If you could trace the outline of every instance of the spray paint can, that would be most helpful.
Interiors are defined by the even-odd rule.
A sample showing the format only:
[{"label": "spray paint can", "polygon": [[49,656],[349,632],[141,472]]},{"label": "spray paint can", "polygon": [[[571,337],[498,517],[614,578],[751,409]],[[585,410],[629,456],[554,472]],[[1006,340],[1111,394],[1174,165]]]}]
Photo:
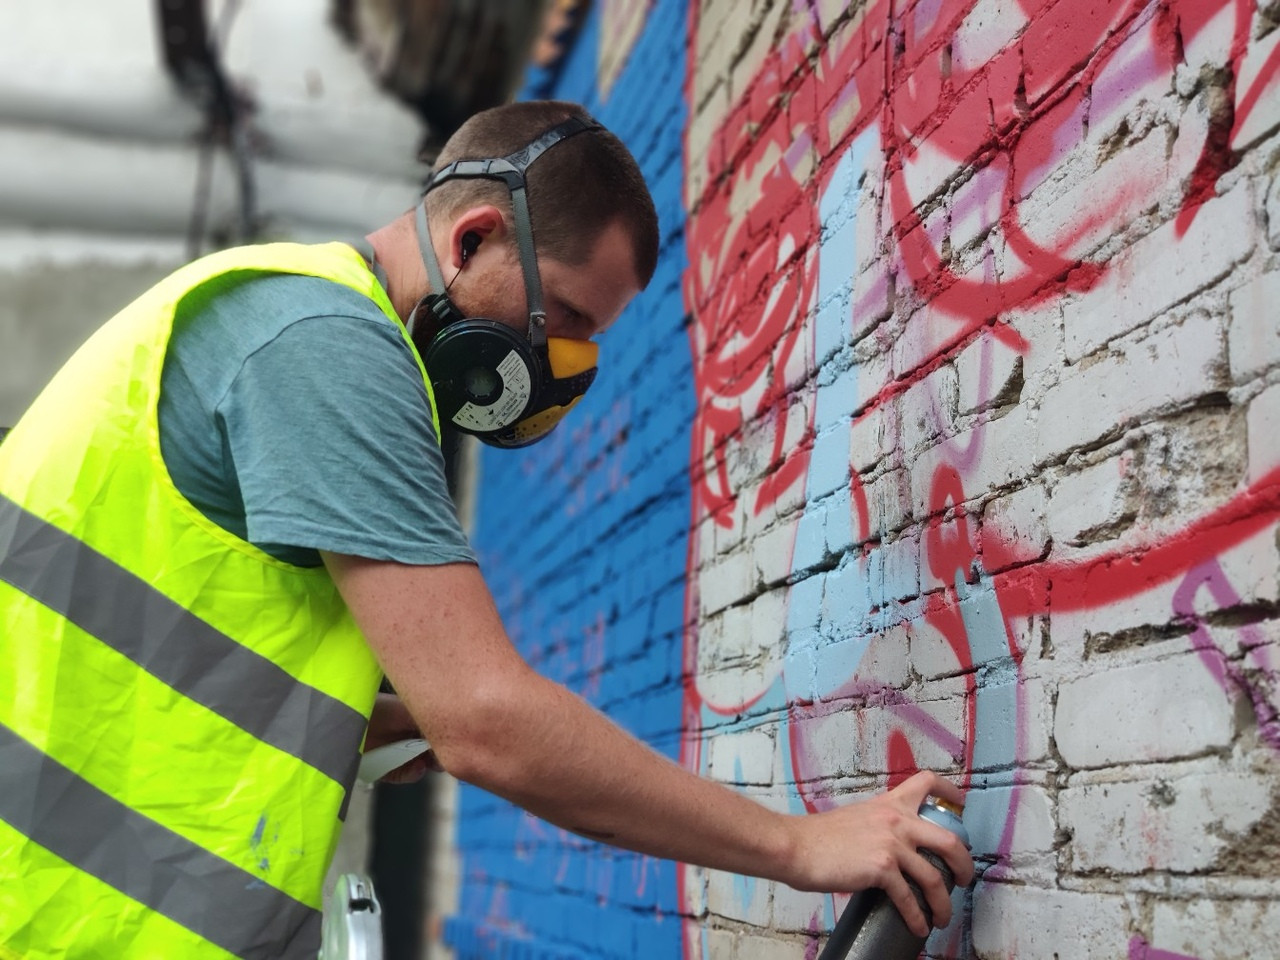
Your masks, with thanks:
[{"label": "spray paint can", "polygon": [[[883,890],[873,888],[863,891],[852,898],[841,915],[825,947],[818,960],[915,960],[923,948],[926,939],[911,932],[898,910]],[[952,832],[969,848],[969,838],[961,819],[961,809],[944,800],[930,796],[919,807],[919,816]],[[921,849],[920,853],[939,870],[943,877],[948,893],[955,887],[954,875],[943,859],[929,850]],[[932,927],[932,913],[919,886],[908,876],[907,882]]]}]

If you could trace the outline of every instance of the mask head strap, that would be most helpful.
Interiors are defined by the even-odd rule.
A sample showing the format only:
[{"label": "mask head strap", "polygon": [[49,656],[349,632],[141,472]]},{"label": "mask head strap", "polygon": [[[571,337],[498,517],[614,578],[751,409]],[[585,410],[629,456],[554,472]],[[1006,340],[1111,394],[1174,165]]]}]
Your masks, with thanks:
[{"label": "mask head strap", "polygon": [[[545,324],[546,320],[527,198],[526,171],[540,156],[557,143],[579,133],[602,128],[596,121],[572,117],[547,130],[528,145],[502,158],[455,161],[434,174],[423,194],[450,180],[480,178],[499,180],[506,185],[511,196],[519,255],[524,278],[529,315],[529,342],[540,351],[546,347]],[[433,291],[445,291],[443,276],[433,249],[426,219],[425,200],[417,208],[416,220],[419,245]]]}]

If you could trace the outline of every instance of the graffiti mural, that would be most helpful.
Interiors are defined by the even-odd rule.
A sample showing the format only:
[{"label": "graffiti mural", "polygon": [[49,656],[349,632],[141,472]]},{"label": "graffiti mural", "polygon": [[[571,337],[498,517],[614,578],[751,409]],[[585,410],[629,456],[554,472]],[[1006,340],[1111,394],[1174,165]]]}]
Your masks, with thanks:
[{"label": "graffiti mural", "polygon": [[[1090,623],[1121,622],[1164,591],[1164,613],[1138,624],[1184,645],[1220,694],[1202,708],[1228,715],[1238,697],[1248,703],[1263,744],[1277,745],[1274,582],[1243,597],[1222,568],[1260,561],[1274,572],[1280,476],[1275,463],[1222,476],[1212,490],[1171,490],[1147,444],[1193,444],[1232,417],[1194,409],[1228,385],[1207,358],[1220,357],[1221,330],[1200,313],[1141,341],[1145,325],[1257,256],[1257,229],[1220,244],[1221,236],[1255,220],[1249,188],[1221,189],[1259,136],[1274,129],[1280,44],[1252,3],[1099,3],[1095,4],[933,2],[863,4],[831,15],[829,4],[791,3],[756,27],[771,40],[736,100],[690,133],[688,302],[698,403],[693,428],[686,693],[686,765],[769,794],[797,813],[843,802],[838,785],[893,786],[921,767],[952,771],[967,789],[986,881],[1035,878],[1054,858],[1048,777],[1054,732],[1092,767],[1096,756],[1052,715],[1050,691],[1075,692],[1052,645],[1084,610]],[[685,909],[776,928],[828,930],[835,905],[786,895],[738,897],[726,879],[688,869],[681,877]],[[961,926],[931,946],[950,954],[1015,955],[996,933]],[[691,56],[692,104],[707,101],[721,71]],[[1123,370],[1141,354],[1155,379],[1185,380],[1180,386],[1133,385]],[[687,955],[713,953],[701,919],[686,934]],[[1181,257],[1203,264],[1181,274],[1158,265]],[[1175,678],[1209,697],[1181,660]],[[781,612],[771,632],[754,613]],[[1132,502],[1163,489],[1161,504]],[[1145,426],[1167,420],[1169,436]]]},{"label": "graffiti mural", "polygon": [[[1239,955],[1250,937],[1280,937],[1274,816],[1280,789],[1280,342],[1273,310],[1280,297],[1280,30],[1277,4],[1252,0],[776,0],[754,3],[621,0],[589,7],[566,50],[531,71],[524,94],[581,100],[624,139],[642,162],[659,208],[664,243],[655,281],[602,342],[602,376],[575,415],[545,445],[482,460],[475,542],[505,621],[525,657],[671,757],[781,810],[805,815],[899,783],[921,767],[947,772],[962,784],[981,880],[954,896],[961,920],[929,941],[930,954],[951,958],[1117,957],[1198,960]],[[613,851],[551,827],[465,787],[459,802],[460,901],[444,937],[460,957],[813,956],[845,901]]]},{"label": "graffiti mural", "polygon": [[[681,138],[685,123],[682,96],[687,11],[684,3],[662,0],[653,3],[557,4],[553,14],[584,16],[568,50],[531,69],[523,96],[579,100],[630,147],[652,187],[664,240],[658,269],[648,288],[601,339],[600,376],[571,418],[539,446],[482,457],[473,543],[512,639],[533,668],[564,684],[672,759],[679,755],[681,691],[678,675],[682,637],[683,585],[689,504],[686,455],[693,402],[680,282],[684,267]],[[680,931],[675,864],[608,848],[553,827],[484,792],[463,785],[457,803],[458,902],[444,922],[443,939],[459,958],[617,958],[678,956]]]}]

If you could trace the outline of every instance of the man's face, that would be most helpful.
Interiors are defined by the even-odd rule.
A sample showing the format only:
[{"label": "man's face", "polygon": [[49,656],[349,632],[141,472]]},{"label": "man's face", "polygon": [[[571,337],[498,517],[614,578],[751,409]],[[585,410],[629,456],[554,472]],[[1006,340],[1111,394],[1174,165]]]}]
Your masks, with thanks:
[{"label": "man's face", "polygon": [[[614,223],[603,229],[586,263],[573,266],[545,256],[538,257],[548,337],[588,340],[609,327],[640,289],[635,275],[631,241],[621,224]],[[523,334],[528,330],[528,313],[523,276],[514,240],[506,243],[484,243],[451,286],[450,297],[465,315],[498,320]]]}]

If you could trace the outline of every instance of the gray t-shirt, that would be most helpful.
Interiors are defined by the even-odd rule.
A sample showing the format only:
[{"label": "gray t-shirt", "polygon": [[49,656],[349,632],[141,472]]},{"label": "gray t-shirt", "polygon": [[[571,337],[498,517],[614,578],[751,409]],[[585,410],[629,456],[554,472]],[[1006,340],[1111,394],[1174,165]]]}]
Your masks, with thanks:
[{"label": "gray t-shirt", "polygon": [[161,453],[178,489],[213,522],[277,558],[301,567],[320,565],[319,550],[422,565],[475,561],[447,490],[442,453],[434,433],[428,397],[413,354],[396,327],[373,302],[339,283],[297,275],[241,273],[221,277],[188,295],[179,308],[163,372],[159,412]]}]

